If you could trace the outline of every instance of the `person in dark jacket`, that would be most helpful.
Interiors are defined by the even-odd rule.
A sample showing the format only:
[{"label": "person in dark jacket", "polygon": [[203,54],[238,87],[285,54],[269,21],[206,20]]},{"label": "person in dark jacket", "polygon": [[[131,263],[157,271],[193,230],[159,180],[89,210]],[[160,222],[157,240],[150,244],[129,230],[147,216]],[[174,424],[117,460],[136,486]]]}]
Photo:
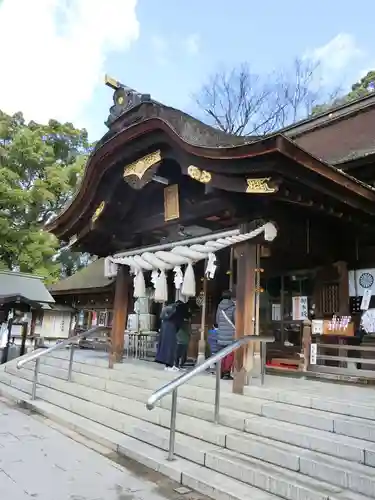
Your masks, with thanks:
[{"label": "person in dark jacket", "polygon": [[[166,370],[177,371],[180,369],[176,365],[176,359],[178,340],[178,332],[189,317],[189,310],[187,305],[181,301],[178,301],[163,308],[160,316],[161,324],[158,347],[155,361],[159,363],[165,364]],[[179,350],[180,357],[183,357],[183,352]]]},{"label": "person in dark jacket", "polygon": [[[233,299],[232,292],[226,290],[223,294],[216,313],[217,335],[217,346],[219,350],[231,344],[235,338],[235,321],[236,305]],[[231,378],[230,369],[223,370],[223,366],[227,365],[226,363],[222,363],[222,378]]]},{"label": "person in dark jacket", "polygon": [[217,344],[220,349],[227,346],[233,342],[235,337],[235,316],[236,306],[234,301],[232,297],[232,292],[228,291],[223,293],[222,298],[218,306],[216,316],[216,323],[218,328],[217,339]]},{"label": "person in dark jacket", "polygon": [[182,368],[185,363],[186,363],[187,359],[188,346],[190,341],[191,334],[189,321],[186,318],[179,329],[177,333],[177,345],[175,366],[178,368]]},{"label": "person in dark jacket", "polygon": [[165,368],[168,370],[175,370],[175,360],[177,344],[177,332],[180,325],[177,316],[177,304],[174,303],[166,306],[162,309],[160,317],[161,323],[158,347],[155,360],[159,363],[165,364]]}]

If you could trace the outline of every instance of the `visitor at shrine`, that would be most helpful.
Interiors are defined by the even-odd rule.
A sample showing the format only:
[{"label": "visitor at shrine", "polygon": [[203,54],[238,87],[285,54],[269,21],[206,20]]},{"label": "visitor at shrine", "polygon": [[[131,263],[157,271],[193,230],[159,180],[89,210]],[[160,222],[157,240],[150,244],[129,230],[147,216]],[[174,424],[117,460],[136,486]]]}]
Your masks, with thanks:
[{"label": "visitor at shrine", "polygon": [[170,305],[165,306],[162,310],[160,317],[161,321],[159,340],[156,358],[155,357],[156,362],[164,364],[167,371],[179,371],[179,369],[176,365],[177,341],[177,334],[184,322],[188,317],[188,310],[187,305],[180,301],[178,301]]},{"label": "visitor at shrine", "polygon": [[186,317],[183,321],[181,326],[177,333],[177,345],[175,366],[181,369],[187,361],[187,353],[191,335],[190,323]]},{"label": "visitor at shrine", "polygon": [[[216,323],[218,328],[217,337],[217,342],[218,350],[225,348],[233,342],[235,338],[235,318],[236,306],[234,298],[234,293],[230,291],[223,292],[223,294],[216,313]],[[231,374],[234,358],[233,352],[222,360],[222,378],[231,378]]]}]

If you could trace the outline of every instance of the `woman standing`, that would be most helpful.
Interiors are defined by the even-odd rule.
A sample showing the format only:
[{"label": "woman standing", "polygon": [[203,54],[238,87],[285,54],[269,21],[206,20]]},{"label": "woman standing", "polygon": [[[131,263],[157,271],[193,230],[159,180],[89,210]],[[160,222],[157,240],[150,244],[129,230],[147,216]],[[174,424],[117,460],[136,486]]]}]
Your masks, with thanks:
[{"label": "woman standing", "polygon": [[[229,345],[235,340],[235,319],[236,305],[231,291],[227,291],[222,294],[222,299],[219,304],[216,315],[216,323],[218,327],[217,339],[218,351]],[[222,360],[222,378],[232,379],[231,374],[234,358],[233,352]]]}]

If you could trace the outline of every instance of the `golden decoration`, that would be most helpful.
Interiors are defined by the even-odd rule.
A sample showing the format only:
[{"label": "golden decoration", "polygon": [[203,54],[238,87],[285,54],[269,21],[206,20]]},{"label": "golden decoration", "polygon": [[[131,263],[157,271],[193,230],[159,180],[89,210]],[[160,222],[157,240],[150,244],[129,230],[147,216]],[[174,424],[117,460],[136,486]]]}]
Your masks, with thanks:
[{"label": "golden decoration", "polygon": [[199,182],[206,184],[210,182],[212,178],[211,174],[207,171],[205,170],[201,170],[197,167],[191,164],[188,168],[188,175],[193,179]]},{"label": "golden decoration", "polygon": [[246,193],[259,194],[266,194],[273,193],[277,192],[278,188],[277,186],[271,187],[269,184],[272,178],[268,177],[266,178],[265,178],[246,179],[247,183],[247,186]]},{"label": "golden decoration", "polygon": [[91,220],[94,224],[95,223],[103,211],[105,206],[105,202],[103,200],[96,209],[93,215],[92,216]]},{"label": "golden decoration", "polygon": [[115,90],[119,89],[121,87],[120,83],[113,78],[106,74],[104,79],[105,85]]},{"label": "golden decoration", "polygon": [[133,175],[137,177],[141,180],[149,168],[158,163],[162,160],[161,156],[161,152],[162,151],[158,150],[138,160],[125,167],[123,176],[124,178],[129,177]]},{"label": "golden decoration", "polygon": [[177,184],[173,184],[165,187],[164,190],[164,218],[165,222],[177,219],[180,217],[179,202],[179,190]]}]

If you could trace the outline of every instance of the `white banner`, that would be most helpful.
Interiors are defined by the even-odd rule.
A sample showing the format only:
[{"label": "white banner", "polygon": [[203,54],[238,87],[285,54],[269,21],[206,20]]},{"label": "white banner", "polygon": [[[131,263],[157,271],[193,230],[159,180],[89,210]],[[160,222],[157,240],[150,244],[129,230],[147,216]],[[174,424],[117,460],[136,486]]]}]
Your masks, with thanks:
[{"label": "white banner", "polygon": [[352,270],[348,272],[349,284],[349,295],[352,297],[364,296],[364,291],[367,290],[371,291],[371,295],[375,295],[375,271],[374,267],[369,269],[364,269]]},{"label": "white banner", "polygon": [[293,320],[296,321],[301,321],[307,319],[308,319],[308,297],[306,296],[295,296],[297,297],[292,297],[292,312]]},{"label": "white banner", "polygon": [[316,343],[312,343],[310,347],[310,364],[312,365],[316,365],[317,363],[317,345]]},{"label": "white banner", "polygon": [[360,309],[364,311],[367,311],[369,308],[372,295],[372,293],[371,289],[366,289],[364,291],[361,303]]}]

